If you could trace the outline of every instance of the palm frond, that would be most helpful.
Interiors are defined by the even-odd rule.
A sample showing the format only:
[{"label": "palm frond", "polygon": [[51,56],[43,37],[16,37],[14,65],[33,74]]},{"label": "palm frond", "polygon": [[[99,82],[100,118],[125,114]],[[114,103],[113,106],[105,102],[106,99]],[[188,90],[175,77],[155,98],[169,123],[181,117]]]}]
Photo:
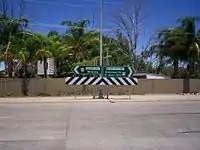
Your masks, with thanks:
[{"label": "palm frond", "polygon": [[18,58],[23,62],[26,62],[28,59],[30,55],[29,54],[27,50],[23,48],[23,49],[20,50],[18,54]]}]

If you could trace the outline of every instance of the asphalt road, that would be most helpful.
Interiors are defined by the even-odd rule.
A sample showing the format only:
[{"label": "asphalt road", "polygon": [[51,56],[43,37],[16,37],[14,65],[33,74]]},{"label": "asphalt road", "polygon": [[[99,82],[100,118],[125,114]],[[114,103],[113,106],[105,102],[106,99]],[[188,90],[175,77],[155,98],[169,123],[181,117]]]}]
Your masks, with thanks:
[{"label": "asphalt road", "polygon": [[37,103],[33,104],[0,104],[0,150],[200,150],[200,102],[173,102],[153,102],[151,103],[90,103],[68,104],[41,104]]}]

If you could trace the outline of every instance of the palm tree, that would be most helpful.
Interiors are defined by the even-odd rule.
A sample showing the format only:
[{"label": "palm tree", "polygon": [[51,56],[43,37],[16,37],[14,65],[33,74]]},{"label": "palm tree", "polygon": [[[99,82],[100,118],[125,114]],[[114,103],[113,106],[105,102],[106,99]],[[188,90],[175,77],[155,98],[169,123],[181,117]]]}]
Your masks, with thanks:
[{"label": "palm tree", "polygon": [[48,37],[45,36],[41,34],[38,33],[31,36],[33,38],[27,39],[27,43],[26,41],[28,47],[26,48],[30,48],[29,53],[35,56],[31,56],[30,54],[31,59],[35,59],[36,60],[35,64],[35,68],[36,68],[38,60],[42,61],[43,63],[44,73],[44,77],[47,78],[47,72],[48,66],[47,62],[48,58],[52,56],[51,49],[50,51],[51,42]]},{"label": "palm tree", "polygon": [[13,63],[13,55],[15,55],[12,49],[11,50],[12,41],[13,39],[21,37],[20,36],[23,32],[26,27],[27,27],[28,23],[27,19],[23,18],[18,19],[14,18],[11,18],[5,15],[1,15],[0,18],[0,28],[4,30],[0,30],[0,45],[4,46],[4,59],[5,63],[6,73],[7,74],[11,77],[12,77]]},{"label": "palm tree", "polygon": [[52,58],[54,58],[55,62],[55,64],[56,74],[59,75],[61,74],[60,70],[60,66],[61,64],[65,59],[66,58],[70,55],[70,51],[72,48],[72,46],[69,46],[66,42],[62,42],[60,36],[58,32],[54,31],[50,31],[48,34],[48,37],[50,42],[49,47],[48,45],[50,52],[51,50]]},{"label": "palm tree", "polygon": [[98,50],[99,38],[99,34],[95,31],[90,31],[86,32],[85,29],[89,23],[89,21],[87,20],[82,20],[78,22],[65,21],[60,24],[65,25],[67,26],[67,30],[65,35],[63,37],[64,40],[68,46],[72,47],[71,51],[70,52],[73,56],[75,62],[82,61],[85,59],[91,59],[91,54],[92,56],[93,51]]},{"label": "palm tree", "polygon": [[22,65],[23,72],[23,76],[27,76],[27,68],[28,60],[30,55],[26,49],[24,48],[23,48],[19,51],[18,55],[18,59],[20,62],[18,63]]},{"label": "palm tree", "polygon": [[49,50],[49,49],[45,47],[43,48],[38,50],[36,54],[36,58],[37,56],[38,60],[43,61],[44,74],[44,78],[47,78],[47,70],[48,68],[47,59],[52,56],[52,54]]},{"label": "palm tree", "polygon": [[[157,57],[159,57],[160,62],[160,66],[159,67],[163,67],[163,59],[166,58],[166,62],[171,63],[173,64],[174,70],[173,76],[176,77],[177,77],[178,73],[179,61],[182,61],[184,58],[183,53],[184,55],[185,47],[182,45],[183,41],[182,34],[184,33],[182,28],[174,28],[172,29],[165,29],[160,31],[158,35],[158,45],[154,45],[153,47],[155,52]],[[159,68],[160,71],[161,68]]]},{"label": "palm tree", "polygon": [[55,63],[56,67],[55,65],[56,73],[57,75],[61,74],[60,69],[60,67],[61,61],[62,63],[65,59],[66,58],[69,56],[70,56],[70,51],[72,48],[72,46],[68,46],[68,45],[63,43],[59,41],[51,41],[50,49],[52,56],[53,59],[54,57]]},{"label": "palm tree", "polygon": [[25,48],[23,48],[19,51],[18,56],[19,57],[17,57],[20,62],[18,63],[22,65],[22,78],[23,76],[22,81],[22,89],[21,87],[23,95],[27,95],[26,96],[28,95],[28,81],[27,79],[28,75],[27,66],[30,54],[28,52]]},{"label": "palm tree", "polygon": [[159,44],[157,46],[157,54],[159,54],[159,57],[163,58],[167,58],[167,62],[173,64],[174,68],[174,76],[178,76],[178,72],[179,62],[187,62],[188,64],[189,71],[190,75],[194,73],[194,69],[195,64],[199,59],[199,51],[200,53],[199,44],[199,40],[196,32],[196,28],[195,24],[198,19],[199,18],[193,17],[185,17],[187,18],[182,18],[178,20],[181,24],[180,26],[175,28],[162,30],[159,32],[158,37]]},{"label": "palm tree", "polygon": [[195,61],[196,63],[199,59],[200,50],[199,46],[199,42],[198,35],[197,37],[198,32],[196,32],[196,22],[200,20],[200,18],[198,17],[187,17],[183,18],[180,18],[179,21],[181,23],[181,27],[183,28],[185,32],[184,39],[184,45],[187,49],[187,52],[185,54],[185,60],[188,61],[188,66],[190,75],[194,73],[195,67]]}]

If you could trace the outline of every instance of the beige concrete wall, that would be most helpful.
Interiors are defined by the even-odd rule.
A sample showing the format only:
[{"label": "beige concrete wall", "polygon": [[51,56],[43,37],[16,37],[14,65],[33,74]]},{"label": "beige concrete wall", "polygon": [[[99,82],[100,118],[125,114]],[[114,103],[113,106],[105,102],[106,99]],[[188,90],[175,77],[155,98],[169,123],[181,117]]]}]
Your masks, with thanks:
[{"label": "beige concrete wall", "polygon": [[[200,92],[200,80],[196,79],[192,79],[185,82],[185,80],[179,79],[168,79],[166,80],[139,80],[139,85],[137,86],[111,86],[109,90],[111,94],[116,95],[140,94],[174,94],[181,93],[183,92],[185,87],[189,87],[189,91],[192,92]],[[32,96],[46,95],[46,96],[50,95],[57,96],[63,95],[61,96],[76,95],[97,95],[98,91],[97,86],[69,86],[65,85],[64,79],[30,79],[28,88],[29,90],[29,95]],[[0,96],[22,96],[21,91],[21,79],[13,78],[0,78]],[[104,94],[106,90],[106,87],[103,88]]]},{"label": "beige concrete wall", "polygon": [[200,80],[191,79],[189,83],[190,85],[190,91],[193,92],[200,92]]}]

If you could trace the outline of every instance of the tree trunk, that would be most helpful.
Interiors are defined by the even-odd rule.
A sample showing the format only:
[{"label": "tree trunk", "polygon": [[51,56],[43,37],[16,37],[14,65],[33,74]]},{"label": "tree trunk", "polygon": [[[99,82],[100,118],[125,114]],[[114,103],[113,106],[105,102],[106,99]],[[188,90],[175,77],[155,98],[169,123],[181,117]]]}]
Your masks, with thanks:
[{"label": "tree trunk", "polygon": [[55,66],[56,72],[57,77],[60,73],[59,68],[60,62],[57,58],[55,61],[56,61],[55,65],[56,64]]},{"label": "tree trunk", "polygon": [[175,59],[173,63],[174,69],[173,77],[178,77],[178,71],[179,63],[177,59]]},{"label": "tree trunk", "polygon": [[158,74],[162,74],[163,73],[163,69],[165,65],[165,63],[163,61],[163,56],[160,56],[159,59],[159,65],[157,69],[156,70],[157,75]]},{"label": "tree trunk", "polygon": [[5,54],[8,56],[6,56],[5,67],[5,71],[6,75],[9,75],[7,76],[12,77],[13,67],[14,63],[13,65],[13,60],[11,56],[9,54]]},{"label": "tree trunk", "polygon": [[43,60],[44,62],[43,66],[44,64],[44,78],[47,78],[47,67],[48,69],[47,59],[45,55]]},{"label": "tree trunk", "polygon": [[38,74],[38,60],[34,62],[34,66],[35,74]]},{"label": "tree trunk", "polygon": [[13,76],[13,60],[10,60],[8,63],[8,75],[11,79]]},{"label": "tree trunk", "polygon": [[28,96],[28,80],[27,75],[28,77],[27,64],[25,63],[23,63],[22,68],[23,66],[23,71],[22,84],[22,88],[21,86],[22,93],[24,96]]},{"label": "tree trunk", "polygon": [[190,61],[189,64],[189,74],[190,76],[194,74],[194,69],[195,71],[194,67],[195,69],[195,65],[194,61]]},{"label": "tree trunk", "polygon": [[9,51],[11,43],[10,39],[9,41],[6,48],[5,64],[5,71],[6,75],[9,75],[7,76],[12,77],[12,73],[13,69],[12,71],[13,63],[13,61]]}]

